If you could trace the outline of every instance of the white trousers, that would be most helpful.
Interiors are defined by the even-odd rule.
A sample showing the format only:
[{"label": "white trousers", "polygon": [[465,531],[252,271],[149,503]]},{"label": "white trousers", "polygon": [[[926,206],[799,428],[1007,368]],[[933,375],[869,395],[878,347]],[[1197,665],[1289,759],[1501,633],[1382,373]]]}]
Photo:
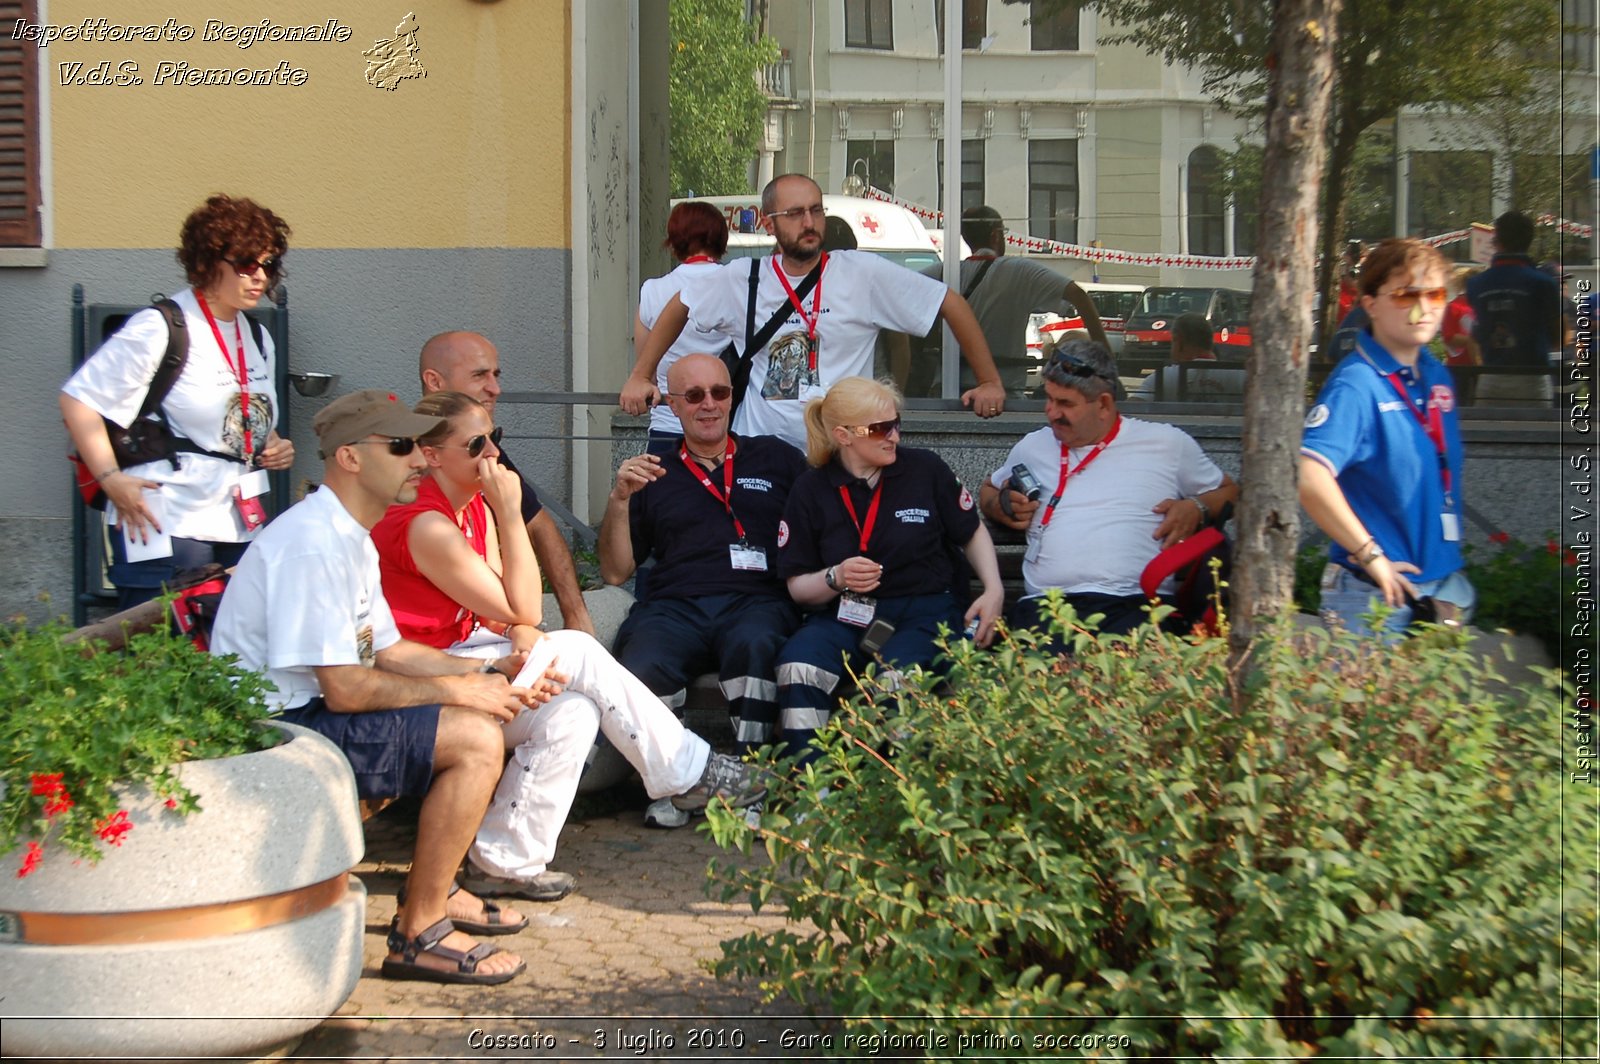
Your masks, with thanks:
[{"label": "white trousers", "polygon": [[[502,728],[510,758],[468,856],[476,867],[495,875],[524,880],[546,869],[575,796],[583,765],[600,731],[639,773],[651,799],[682,793],[698,782],[710,755],[710,745],[684,727],[664,703],[612,657],[591,635],[564,629],[549,633],[534,646],[516,684],[539,677],[550,664],[568,677],[564,693],[544,705],[524,710]],[[483,643],[462,649],[464,656],[496,658],[509,650],[489,655]]]}]

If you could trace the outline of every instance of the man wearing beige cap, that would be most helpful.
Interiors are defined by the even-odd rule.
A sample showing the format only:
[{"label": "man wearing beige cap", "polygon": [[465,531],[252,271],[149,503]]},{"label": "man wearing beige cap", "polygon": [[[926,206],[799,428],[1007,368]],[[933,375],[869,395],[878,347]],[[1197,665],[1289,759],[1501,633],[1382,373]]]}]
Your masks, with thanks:
[{"label": "man wearing beige cap", "polygon": [[214,654],[237,654],[241,665],[261,672],[278,690],[270,695],[280,718],[324,734],[346,753],[362,798],[421,796],[416,848],[381,972],[387,978],[482,984],[504,983],[526,967],[520,958],[467,936],[513,933],[527,926],[526,918],[454,888],[453,877],[475,834],[500,777],[505,747],[500,728],[522,709],[556,695],[560,677],[547,673],[525,688],[509,683],[524,663],[519,653],[487,664],[400,639],[380,584],[378,556],[368,534],[391,504],[413,502],[426,464],[415,438],[438,426],[440,419],[414,414],[392,392],[368,390],[341,397],[322,410],[313,422],[325,468],[323,486],[265,528],[242,558],[223,598],[210,645]]}]

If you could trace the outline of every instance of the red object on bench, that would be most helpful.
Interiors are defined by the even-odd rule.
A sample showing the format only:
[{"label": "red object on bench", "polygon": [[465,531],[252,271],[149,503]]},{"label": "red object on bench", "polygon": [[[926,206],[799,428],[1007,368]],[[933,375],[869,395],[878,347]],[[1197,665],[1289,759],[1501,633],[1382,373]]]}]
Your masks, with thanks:
[{"label": "red object on bench", "polygon": [[1141,575],[1141,591],[1147,598],[1158,599],[1157,589],[1170,576],[1177,576],[1177,586],[1169,604],[1192,629],[1201,629],[1212,635],[1220,634],[1215,598],[1216,584],[1211,578],[1210,562],[1213,557],[1220,558],[1226,568],[1229,558],[1227,539],[1219,529],[1207,526],[1181,542],[1163,550],[1146,566]]}]

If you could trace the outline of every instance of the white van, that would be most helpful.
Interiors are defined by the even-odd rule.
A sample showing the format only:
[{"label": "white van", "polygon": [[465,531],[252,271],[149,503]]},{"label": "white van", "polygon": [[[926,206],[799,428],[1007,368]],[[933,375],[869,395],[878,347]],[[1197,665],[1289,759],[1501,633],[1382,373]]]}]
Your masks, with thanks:
[{"label": "white van", "polygon": [[[822,203],[829,216],[843,218],[854,234],[860,250],[872,252],[917,271],[943,260],[921,219],[911,211],[892,203],[847,196],[824,194]],[[745,196],[695,197],[722,210],[728,220],[730,232],[727,258],[755,257],[770,254],[776,242],[763,228],[759,193]],[[673,200],[673,206],[684,200]]]}]

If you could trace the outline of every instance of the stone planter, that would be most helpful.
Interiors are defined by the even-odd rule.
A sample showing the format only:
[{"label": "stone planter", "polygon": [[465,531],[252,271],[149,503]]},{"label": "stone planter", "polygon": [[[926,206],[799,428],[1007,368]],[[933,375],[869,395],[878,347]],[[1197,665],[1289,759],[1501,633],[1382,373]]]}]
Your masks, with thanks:
[{"label": "stone planter", "polygon": [[144,787],[129,789],[124,799],[134,829],[96,864],[70,860],[57,848],[32,875],[0,878],[0,1011],[6,1055],[222,1056],[251,1054],[296,1038],[338,1009],[361,976],[366,893],[349,871],[363,855],[364,844],[352,773],[339,749],[320,736],[292,725],[276,724],[288,738],[271,750],[178,766],[182,780],[199,798],[202,811],[179,817]]}]

